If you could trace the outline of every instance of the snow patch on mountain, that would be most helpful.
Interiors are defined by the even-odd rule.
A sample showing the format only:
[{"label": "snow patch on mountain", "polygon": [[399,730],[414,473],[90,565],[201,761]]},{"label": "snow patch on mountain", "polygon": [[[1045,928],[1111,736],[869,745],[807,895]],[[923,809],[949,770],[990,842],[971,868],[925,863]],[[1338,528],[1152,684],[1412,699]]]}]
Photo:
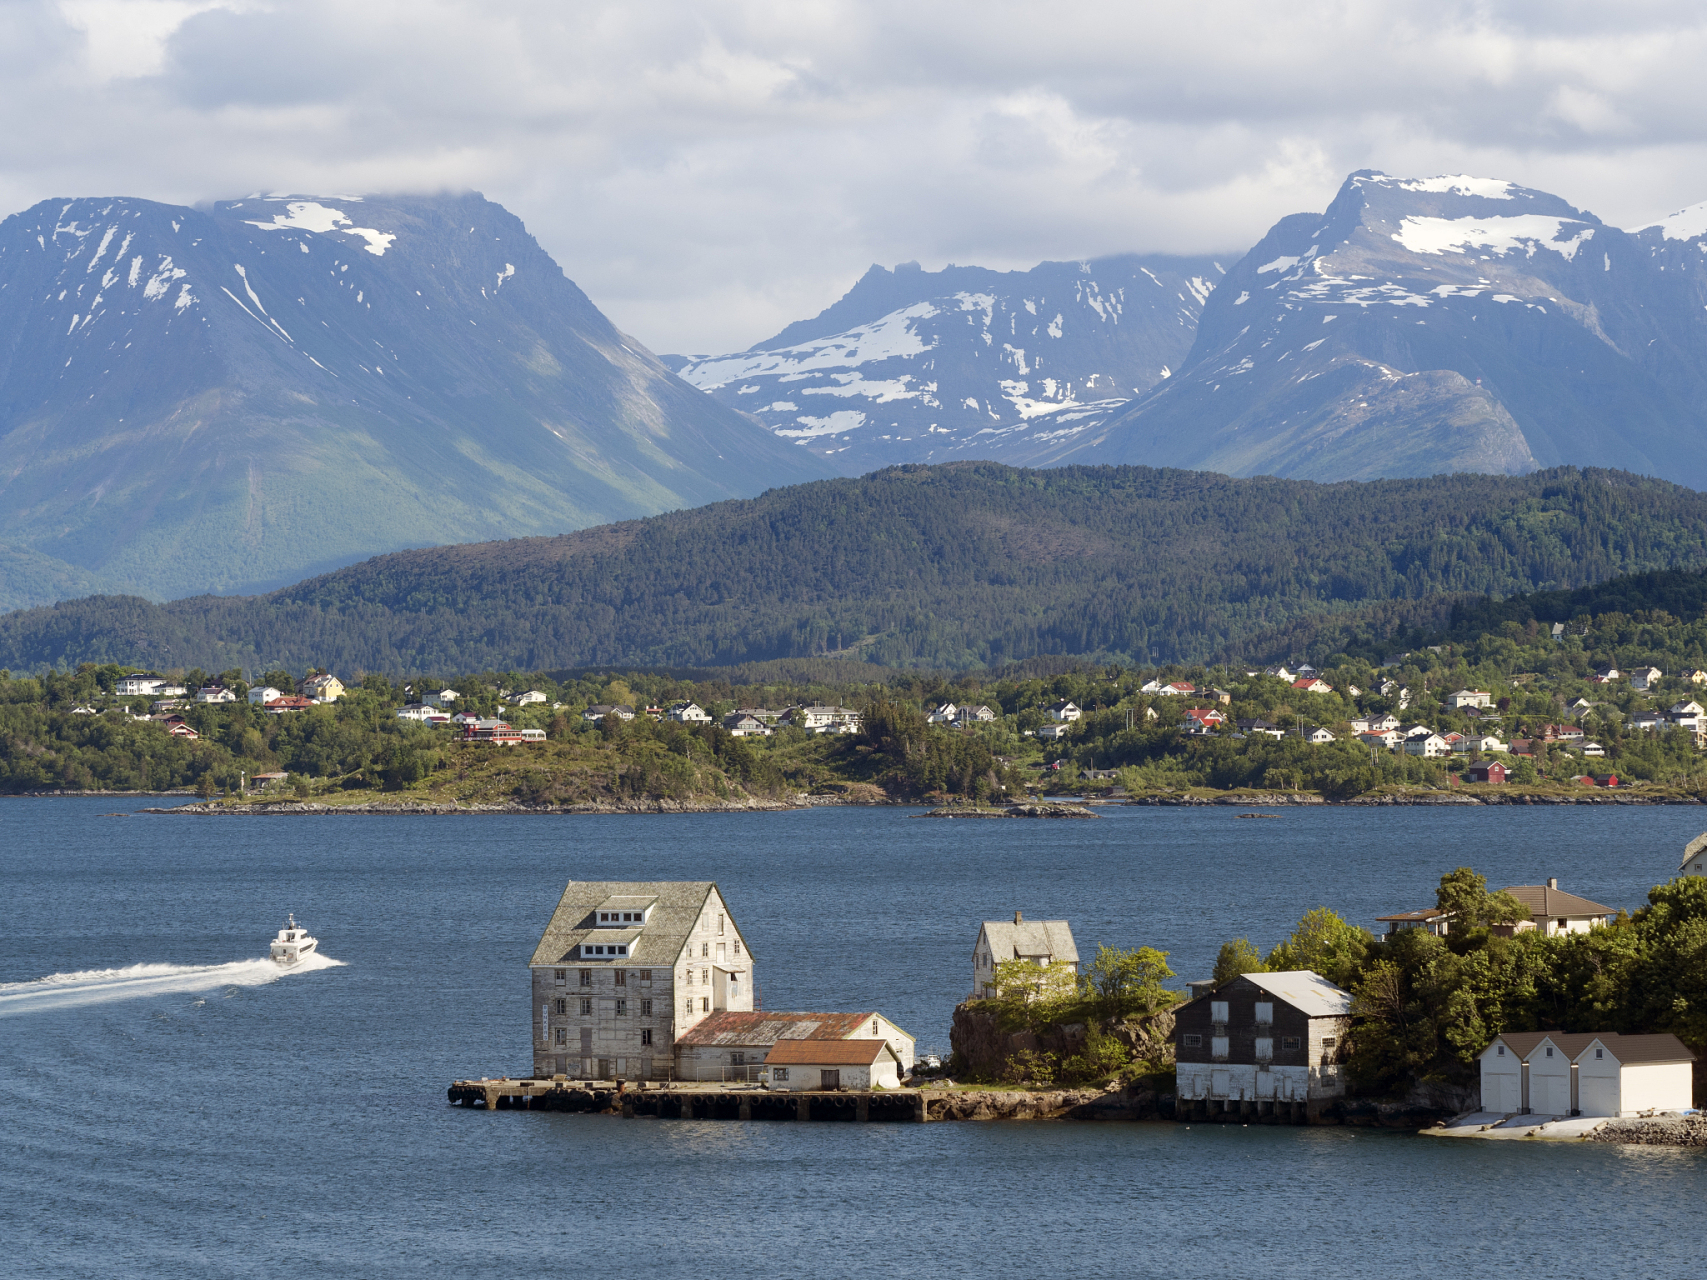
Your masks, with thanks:
[{"label": "snow patch on mountain", "polygon": [[1656,229],[1660,231],[1662,240],[1692,240],[1707,234],[1707,201],[1682,209],[1639,229],[1643,231]]},{"label": "snow patch on mountain", "polygon": [[[1594,228],[1570,219],[1540,215],[1517,215],[1509,217],[1449,219],[1429,216],[1406,216],[1392,238],[1411,252],[1427,254],[1464,253],[1480,248],[1501,255],[1521,250],[1531,258],[1538,248],[1550,249],[1570,261],[1581,245],[1593,237]],[[1566,227],[1578,228],[1573,235],[1565,236]]]},{"label": "snow patch on mountain", "polygon": [[1462,195],[1493,199],[1514,199],[1513,192],[1518,189],[1515,184],[1503,180],[1479,178],[1467,175],[1456,175],[1403,180],[1391,179],[1387,180],[1392,186],[1408,191]]},{"label": "snow patch on mountain", "polygon": [[342,211],[314,201],[293,200],[286,202],[286,211],[281,214],[275,213],[270,221],[245,220],[248,224],[264,230],[296,229],[321,234],[338,232],[364,239],[367,252],[381,257],[397,238],[396,233],[383,232],[376,229],[352,225],[352,219]]}]

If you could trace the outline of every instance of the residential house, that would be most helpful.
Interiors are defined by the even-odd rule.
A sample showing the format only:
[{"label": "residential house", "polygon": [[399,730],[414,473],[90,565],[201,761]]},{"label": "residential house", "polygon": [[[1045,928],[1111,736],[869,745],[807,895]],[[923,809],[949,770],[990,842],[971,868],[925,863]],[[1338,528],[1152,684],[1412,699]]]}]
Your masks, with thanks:
[{"label": "residential house", "polygon": [[1441,758],[1449,753],[1448,745],[1440,735],[1431,732],[1425,736],[1408,737],[1403,744],[1403,749],[1406,754],[1428,758]]},{"label": "residential house", "polygon": [[1293,672],[1283,664],[1265,668],[1264,675],[1289,682],[1297,678],[1297,673]]},{"label": "residential house", "polygon": [[1548,724],[1543,726],[1541,736],[1544,741],[1557,741],[1568,745],[1581,742],[1584,736],[1583,730],[1578,726],[1570,724]]},{"label": "residential house", "polygon": [[1357,735],[1359,739],[1365,746],[1374,747],[1381,747],[1391,750],[1396,749],[1403,741],[1402,736],[1395,730],[1390,729],[1383,731],[1372,730]]},{"label": "residential house", "polygon": [[1082,708],[1070,701],[1059,701],[1045,709],[1053,721],[1065,723],[1078,721],[1082,716]]},{"label": "residential house", "polygon": [[705,710],[692,701],[674,703],[666,713],[666,719],[685,724],[697,724],[710,723],[713,719]]},{"label": "residential house", "polygon": [[1627,723],[1631,729],[1652,733],[1669,726],[1670,720],[1666,714],[1654,711],[1642,711],[1632,714]]},{"label": "residential house", "polygon": [[1361,735],[1371,730],[1371,717],[1364,716],[1354,718],[1349,721],[1349,726],[1353,733]]},{"label": "residential house", "polygon": [[1449,932],[1452,913],[1436,908],[1425,908],[1377,918],[1377,922],[1388,926],[1383,939],[1391,938],[1395,935],[1411,929],[1422,929],[1434,936],[1445,936]]},{"label": "residential house", "polygon": [[1508,744],[1500,740],[1495,734],[1481,734],[1459,735],[1447,735],[1458,740],[1450,744],[1454,753],[1485,752],[1507,752],[1509,748]]},{"label": "residential house", "polygon": [[1035,738],[1046,740],[1057,740],[1066,737],[1071,727],[1064,723],[1050,723],[1042,726],[1035,731]]},{"label": "residential house", "polygon": [[95,707],[85,704],[76,706],[71,709],[70,714],[77,715],[98,715],[99,713]]},{"label": "residential house", "polygon": [[1043,965],[1064,962],[1076,976],[1078,969],[1079,957],[1069,924],[1066,920],[1025,921],[1021,912],[1015,911],[1013,922],[999,921],[984,921],[975,943],[973,998],[990,998],[996,995],[996,965],[1015,960],[1027,960]]},{"label": "residential house", "polygon": [[1463,689],[1449,695],[1448,700],[1449,706],[1455,709],[1470,707],[1479,708],[1489,708],[1492,704],[1492,696],[1490,692]]},{"label": "residential house", "polygon": [[1295,676],[1305,678],[1313,678],[1319,675],[1319,671],[1307,662],[1296,669]]},{"label": "residential house", "polygon": [[199,688],[195,696],[195,701],[199,704],[219,704],[236,702],[238,698],[236,693],[222,685],[216,683]]},{"label": "residential house", "polygon": [[1633,690],[1646,691],[1662,680],[1663,674],[1659,668],[1649,666],[1636,669],[1628,674],[1630,685]]},{"label": "residential house", "polygon": [[438,690],[422,692],[421,701],[424,705],[435,708],[450,708],[461,696],[457,690],[447,688]]},{"label": "residential house", "polygon": [[1347,693],[1354,698],[1362,696],[1363,691],[1360,687],[1354,684],[1347,684]]},{"label": "residential house", "polygon": [[1337,740],[1334,734],[1322,727],[1300,730],[1300,736],[1313,745],[1322,745],[1331,743]]},{"label": "residential house", "polygon": [[1707,708],[1703,708],[1702,704],[1694,700],[1686,700],[1673,704],[1667,711],[1674,721],[1687,727],[1695,727],[1701,717],[1707,714]]},{"label": "residential house", "polygon": [[716,885],[711,882],[572,882],[568,884],[530,961],[533,1058],[535,1076],[574,1074],[583,1078],[663,1079],[674,1072],[674,1043],[713,1013],[753,1011],[754,960]]},{"label": "residential house", "polygon": [[425,723],[449,723],[451,718],[449,714],[438,708],[422,704],[408,704],[396,710],[396,718]]},{"label": "residential house", "polygon": [[[791,1046],[780,1055],[785,1058],[801,1044],[820,1042],[865,1044],[871,1041],[886,1046],[899,1078],[911,1073],[915,1052],[915,1038],[875,1011],[834,1013],[749,1011],[722,1011],[707,1016],[675,1041],[675,1068],[677,1079],[711,1081],[760,1079],[759,1071],[773,1061],[772,1056],[780,1046]],[[791,1069],[782,1087],[818,1088],[816,1074],[804,1075]],[[854,1084],[844,1075],[840,1087],[868,1087]],[[790,1061],[782,1065],[793,1069],[803,1064]],[[814,1049],[809,1052],[837,1052],[833,1049]]]},{"label": "residential house", "polygon": [[1532,740],[1526,739],[1513,738],[1508,745],[1510,754],[1514,756],[1533,757],[1535,753]]},{"label": "residential house", "polygon": [[993,709],[986,705],[981,704],[976,706],[969,706],[963,705],[958,708],[956,718],[957,722],[964,724],[981,723],[989,723],[998,719],[998,715]]},{"label": "residential house", "polygon": [[1333,691],[1332,686],[1318,677],[1310,676],[1296,679],[1292,683],[1292,688],[1301,691],[1315,693],[1329,693]]},{"label": "residential house", "polygon": [[882,1040],[860,1039],[840,1041],[816,1040],[785,1041],[778,1044],[769,1057],[762,1078],[772,1090],[788,1091],[898,1088],[900,1083],[899,1067],[891,1048]]},{"label": "residential house", "polygon": [[582,714],[583,720],[590,723],[598,723],[608,715],[615,715],[619,720],[630,721],[636,717],[632,707],[625,704],[595,704],[587,708]]},{"label": "residential house", "polygon": [[1085,768],[1080,770],[1078,779],[1088,781],[1117,780],[1119,776],[1118,770],[1108,769]]},{"label": "residential house", "polygon": [[1482,1111],[1491,1113],[1548,1116],[1627,1116],[1691,1110],[1695,1056],[1671,1034],[1625,1035],[1608,1032],[1567,1033],[1555,1031],[1503,1032],[1480,1054]]},{"label": "residential house", "polygon": [[936,708],[928,717],[928,723],[947,723],[952,722],[957,718],[959,707],[951,702],[946,702]]},{"label": "residential house", "polygon": [[1581,744],[1582,754],[1587,758],[1604,758],[1605,751],[1602,745],[1594,741],[1586,741]]},{"label": "residential house", "polygon": [[541,704],[547,701],[547,696],[540,690],[530,690],[517,695],[514,700],[516,705],[521,706]]},{"label": "residential house", "polygon": [[1185,711],[1181,727],[1190,728],[1200,728],[1211,730],[1226,723],[1226,718],[1219,710],[1196,708]]},{"label": "residential house", "polygon": [[1257,735],[1269,737],[1278,740],[1284,736],[1283,731],[1280,727],[1262,718],[1241,718],[1236,721],[1236,728],[1242,733],[1249,735]]},{"label": "residential house", "polygon": [[1197,693],[1196,687],[1189,682],[1175,681],[1160,686],[1155,692],[1161,696],[1191,696]]},{"label": "residential house", "polygon": [[309,710],[315,704],[311,699],[294,695],[284,695],[264,703],[263,710],[269,714],[284,714],[288,712]]},{"label": "residential house", "polygon": [[1232,692],[1218,688],[1210,688],[1209,695],[1218,705],[1225,706],[1230,706],[1232,701]]},{"label": "residential house", "polygon": [[281,690],[271,686],[262,685],[258,686],[251,686],[248,693],[248,701],[253,704],[263,705],[270,701],[284,695]]},{"label": "residential house", "polygon": [[1696,669],[1692,669],[1682,674],[1681,678],[1686,680],[1690,683],[1696,685],[1707,684],[1707,671]]},{"label": "residential house", "polygon": [[505,746],[525,744],[529,742],[544,742],[544,733],[540,730],[531,731],[538,736],[531,739],[526,732],[517,730],[505,721],[491,718],[481,718],[463,727],[461,740],[466,743],[488,743]]},{"label": "residential house", "polygon": [[1597,786],[1611,788],[1616,788],[1619,784],[1619,780],[1616,774],[1608,774],[1604,775],[1581,775],[1571,779],[1581,785],[1592,787]]},{"label": "residential house", "polygon": [[1565,635],[1565,623],[1556,622],[1552,624],[1550,632],[1551,638],[1556,642],[1562,642]]},{"label": "residential house", "polygon": [[1507,935],[1537,929],[1547,936],[1570,933],[1585,933],[1610,921],[1615,913],[1611,908],[1565,892],[1558,888],[1558,879],[1550,878],[1545,885],[1508,886],[1504,891],[1515,897],[1531,910],[1531,920],[1508,926],[1497,926],[1495,931]]},{"label": "residential house", "polygon": [[324,674],[306,678],[298,684],[298,694],[318,702],[327,703],[335,701],[346,692],[345,686],[336,677],[329,674]]},{"label": "residential house", "polygon": [[285,771],[255,773],[249,780],[251,784],[263,790],[282,783],[288,779],[289,773]]},{"label": "residential house", "polygon": [[118,696],[181,697],[186,695],[188,689],[176,680],[134,673],[118,680],[115,687]]},{"label": "residential house", "polygon": [[1310,970],[1245,974],[1175,1008],[1176,1096],[1183,1103],[1203,1103],[1209,1111],[1227,1110],[1236,1101],[1244,1113],[1274,1114],[1276,1106],[1289,1104],[1294,1119],[1315,1110],[1322,1100],[1345,1094],[1341,1063],[1350,1022],[1352,995]]},{"label": "residential house", "polygon": [[1507,769],[1504,764],[1497,762],[1481,762],[1467,767],[1461,775],[1463,782],[1471,783],[1504,784],[1507,780]]},{"label": "residential house", "polygon": [[751,714],[740,712],[733,712],[724,717],[723,725],[734,736],[771,736],[774,730]]},{"label": "residential house", "polygon": [[1620,678],[1622,673],[1615,667],[1600,668],[1590,679],[1594,683],[1605,684],[1613,682]]},{"label": "residential house", "polygon": [[166,725],[168,733],[173,736],[192,740],[199,739],[200,734],[186,723],[181,721]]},{"label": "residential house", "polygon": [[1369,727],[1373,730],[1382,732],[1399,729],[1402,723],[1397,717],[1387,713],[1371,721]]},{"label": "residential house", "polygon": [[164,712],[180,708],[185,705],[181,698],[166,698],[157,700],[150,704],[151,710],[156,713]]},{"label": "residential house", "polygon": [[468,710],[453,713],[449,718],[451,724],[460,728],[468,725],[477,723],[482,717],[476,712]]},{"label": "residential house", "polygon": [[1707,875],[1707,832],[1692,840],[1685,846],[1677,875]]}]

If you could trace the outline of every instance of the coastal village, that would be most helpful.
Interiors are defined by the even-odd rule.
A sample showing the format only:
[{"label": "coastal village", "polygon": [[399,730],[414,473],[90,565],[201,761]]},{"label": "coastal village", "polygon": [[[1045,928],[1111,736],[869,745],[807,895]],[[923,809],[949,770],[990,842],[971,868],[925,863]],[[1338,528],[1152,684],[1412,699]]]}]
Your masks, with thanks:
[{"label": "coastal village", "polygon": [[[814,1118],[857,1119],[931,1119],[930,1099],[956,1087],[946,1072],[1003,1068],[1015,1089],[1006,1111],[983,1102],[969,1114],[939,1107],[940,1119],[1038,1114],[1013,1103],[1040,1059],[1036,1035],[997,1036],[1010,1052],[1005,1062],[975,1062],[967,1028],[1018,991],[1022,1004],[1129,965],[1103,948],[1088,969],[1065,919],[985,920],[977,927],[970,954],[970,992],[955,1010],[956,1051],[948,1061],[917,1058],[915,1037],[878,1010],[772,1011],[761,1008],[754,952],[717,884],[709,882],[572,882],[565,887],[529,962],[532,1017],[531,1075],[458,1081],[448,1089],[451,1101],[488,1108],[621,1110],[621,1114],[713,1118]],[[1347,1048],[1366,1012],[1353,992],[1308,968],[1220,973],[1150,999],[1172,1063],[1166,1097],[1153,1097],[1148,1117],[1184,1122],[1343,1123],[1348,1098]],[[1472,1101],[1424,1130],[1436,1136],[1581,1138],[1618,1123],[1674,1123],[1694,1114],[1696,1055],[1673,1033],[1625,1034],[1609,1029],[1499,1031],[1481,1045]],[[1613,927],[1621,913],[1547,882],[1507,886],[1486,897],[1506,913],[1487,930],[1492,937],[1566,939]],[[1397,948],[1409,937],[1442,940],[1478,925],[1473,913],[1436,906],[1400,910],[1377,918],[1376,946]],[[1707,833],[1687,846],[1677,873],[1701,884],[1707,852]],[[1130,1089],[1114,1071],[1096,1102],[1076,1101],[1080,1112],[1109,1119],[1109,1091]],[[1089,1042],[1099,1030],[1076,1024],[1054,1029]],[[1151,976],[1166,972],[1163,953],[1150,953]],[[782,1112],[766,1098],[801,1095]]]}]

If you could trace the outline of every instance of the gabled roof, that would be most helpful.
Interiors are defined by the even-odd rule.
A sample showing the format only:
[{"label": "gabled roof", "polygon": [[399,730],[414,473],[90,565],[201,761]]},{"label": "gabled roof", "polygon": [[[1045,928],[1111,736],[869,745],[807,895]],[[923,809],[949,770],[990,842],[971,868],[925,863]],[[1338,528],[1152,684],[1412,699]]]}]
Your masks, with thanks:
[{"label": "gabled roof", "polygon": [[858,1013],[828,1013],[753,1011],[724,1011],[707,1016],[679,1038],[678,1044],[692,1045],[770,1046],[782,1041],[803,1040],[846,1039],[868,1029],[871,1020],[879,1015],[873,1011]]},{"label": "gabled roof", "polygon": [[1598,1042],[1614,1059],[1624,1065],[1658,1064],[1695,1061],[1695,1055],[1673,1034],[1622,1035],[1610,1032],[1590,1033],[1570,1033],[1554,1031],[1502,1032],[1489,1046],[1502,1040],[1520,1060],[1529,1060],[1545,1041],[1550,1041],[1569,1061],[1575,1061]]},{"label": "gabled roof", "polygon": [[985,921],[981,926],[995,962],[1046,955],[1056,962],[1077,962],[1079,958],[1069,924],[1066,920],[1041,921]]},{"label": "gabled roof", "polygon": [[[713,882],[570,882],[566,887],[529,963],[533,965],[575,965],[579,967],[614,963],[610,960],[578,958],[574,953],[583,940],[625,939],[632,933],[633,939],[629,955],[620,959],[623,966],[673,967],[709,896],[717,889]],[[595,913],[601,904],[616,896],[656,900],[649,922],[639,930],[597,929]],[[741,935],[725,902],[733,938]]]},{"label": "gabled roof", "polygon": [[1509,886],[1504,889],[1530,909],[1533,917],[1539,919],[1614,915],[1614,909],[1546,885]]},{"label": "gabled roof", "polygon": [[886,1040],[877,1039],[839,1040],[791,1040],[777,1043],[766,1056],[766,1065],[822,1065],[837,1066],[872,1065],[886,1054],[893,1059],[894,1055]]},{"label": "gabled roof", "polygon": [[1313,971],[1251,972],[1242,976],[1258,987],[1309,1016],[1348,1016],[1353,996]]},{"label": "gabled roof", "polygon": [[1436,918],[1450,916],[1452,913],[1436,908],[1425,908],[1376,918],[1378,922],[1406,922],[1410,921],[1427,922]]}]

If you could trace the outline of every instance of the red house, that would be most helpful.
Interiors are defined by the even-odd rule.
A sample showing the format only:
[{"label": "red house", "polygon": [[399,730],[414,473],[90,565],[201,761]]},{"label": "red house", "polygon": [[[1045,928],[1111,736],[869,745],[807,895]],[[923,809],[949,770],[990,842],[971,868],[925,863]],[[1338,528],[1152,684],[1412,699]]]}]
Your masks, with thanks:
[{"label": "red house", "polygon": [[1482,762],[1467,767],[1462,774],[1462,780],[1467,783],[1479,783],[1502,784],[1507,782],[1508,769],[1504,764],[1497,762]]}]

